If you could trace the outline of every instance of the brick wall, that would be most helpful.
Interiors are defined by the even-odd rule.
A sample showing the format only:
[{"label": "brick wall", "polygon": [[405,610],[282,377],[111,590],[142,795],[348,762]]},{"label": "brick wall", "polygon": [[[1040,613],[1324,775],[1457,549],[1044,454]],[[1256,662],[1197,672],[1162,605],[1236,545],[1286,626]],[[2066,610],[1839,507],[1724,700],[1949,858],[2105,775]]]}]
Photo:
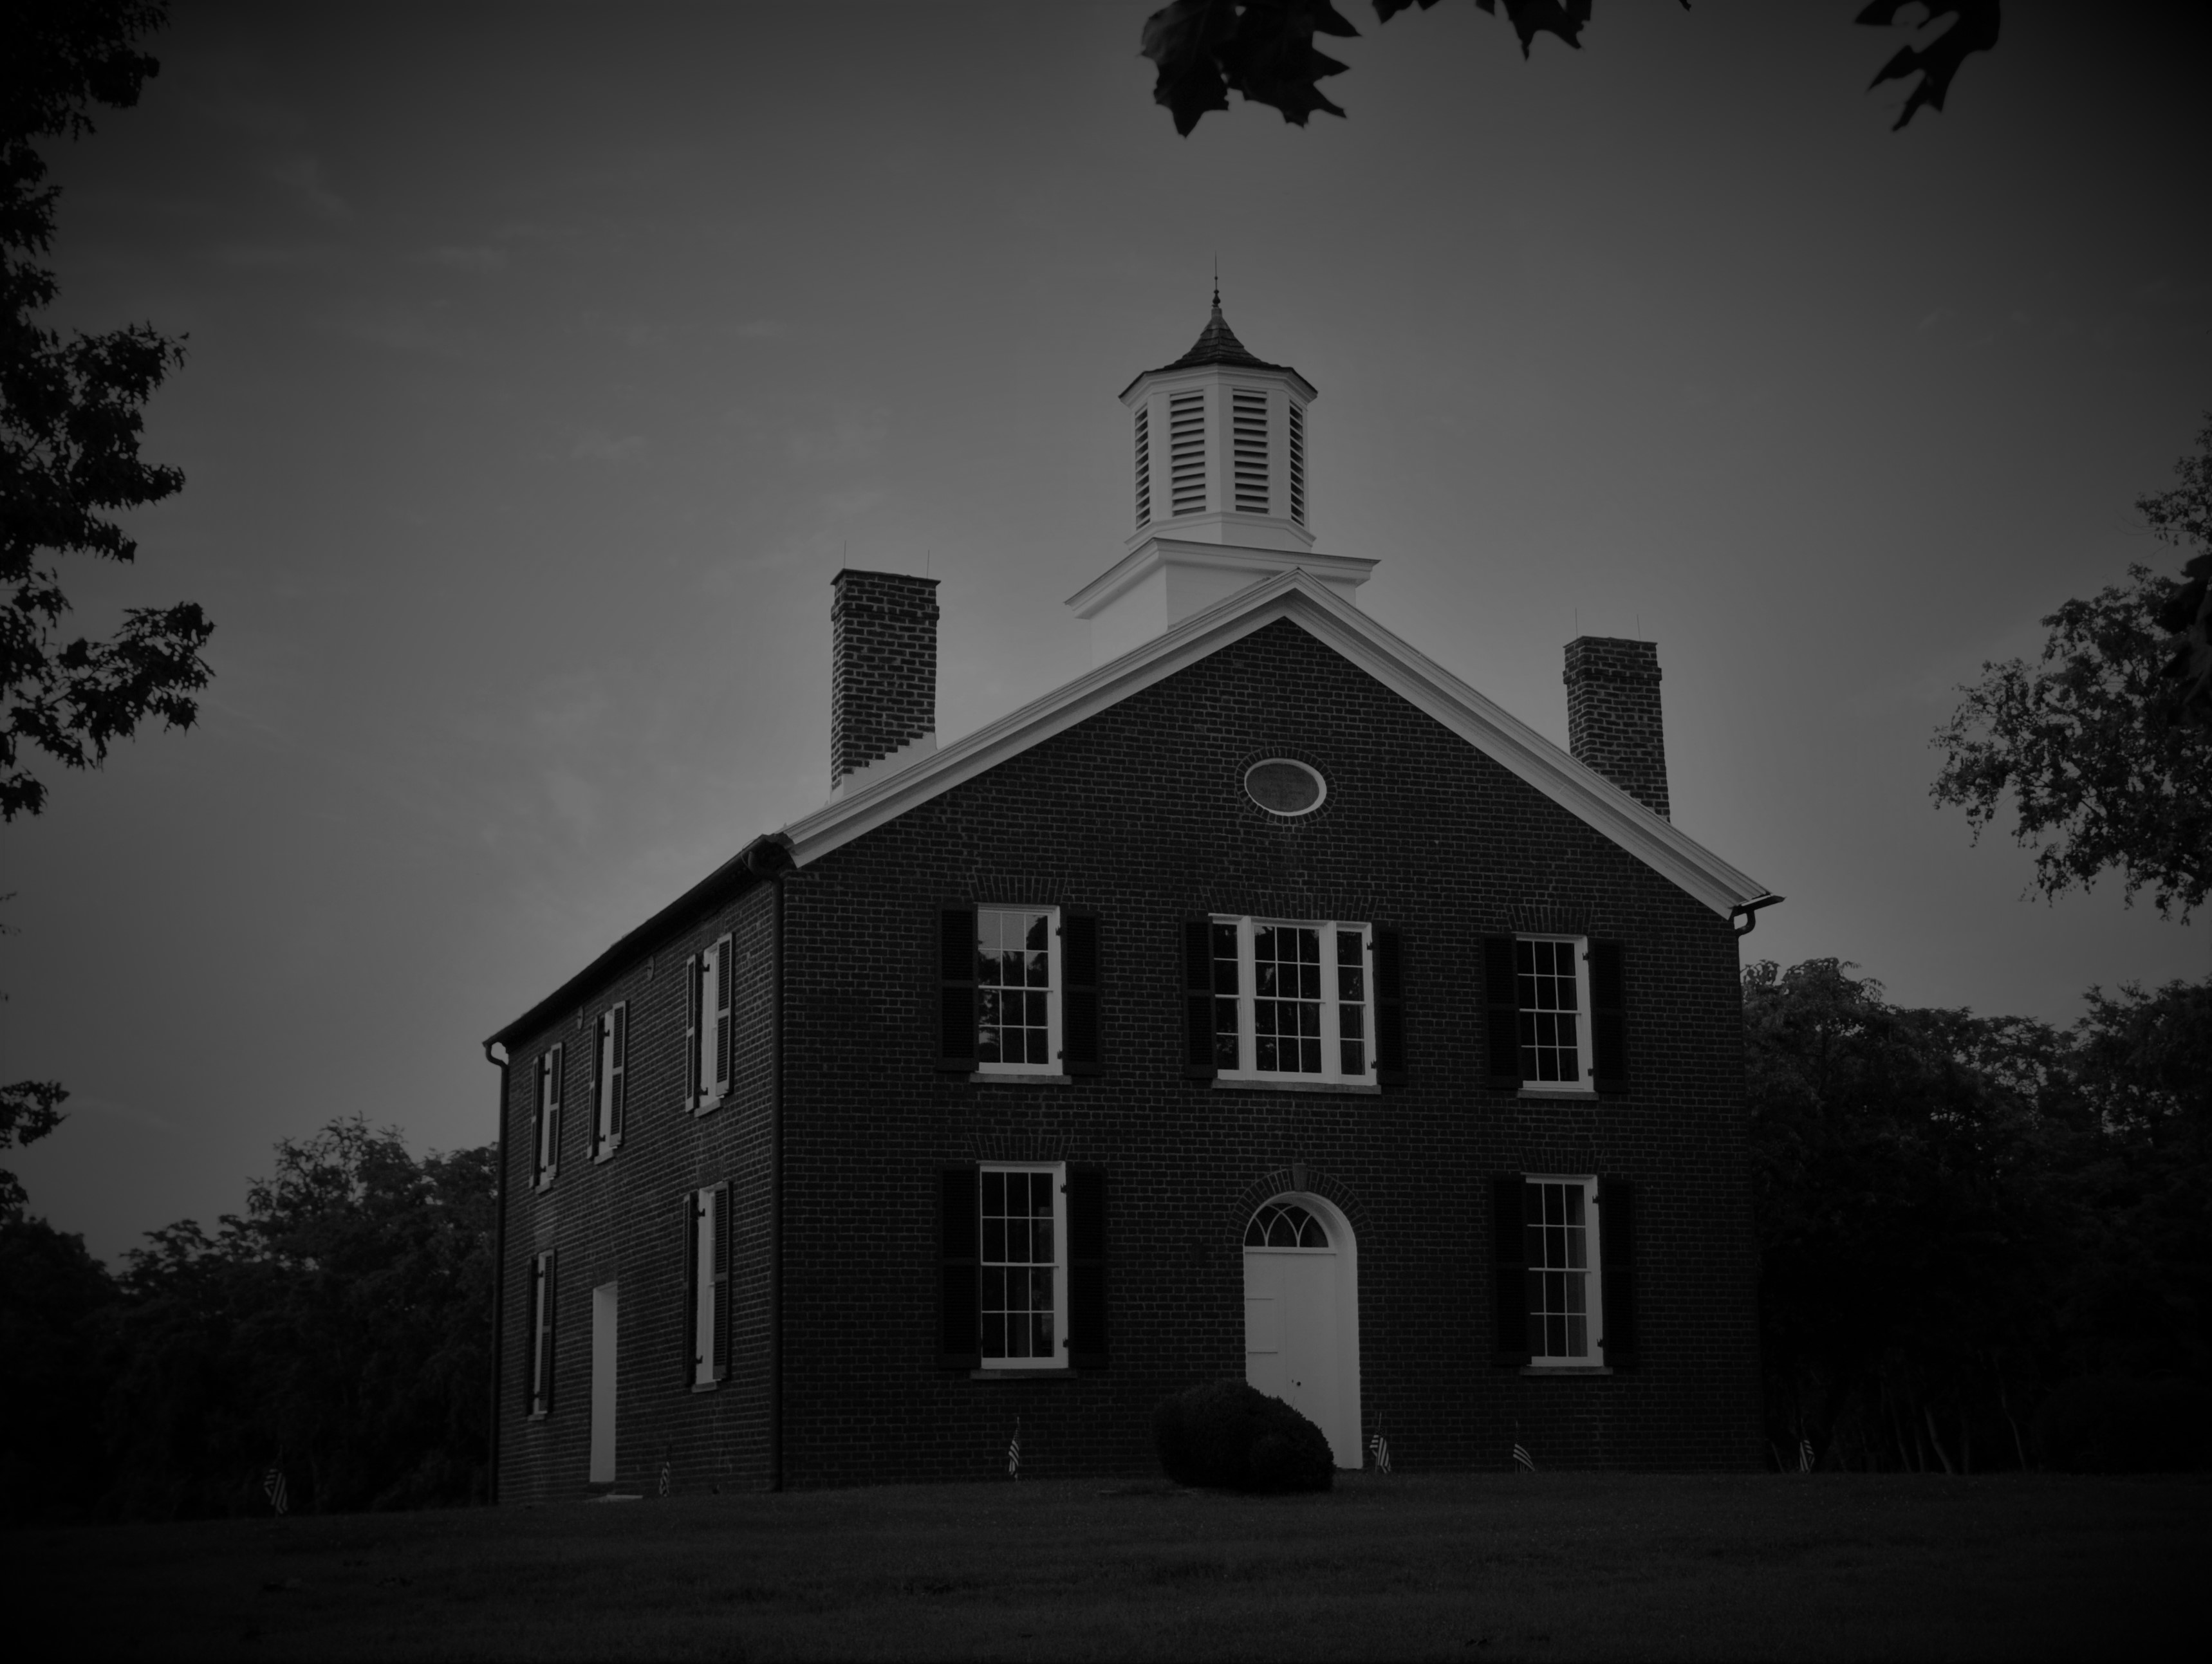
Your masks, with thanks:
[{"label": "brick wall", "polygon": [[1670,817],[1660,690],[1661,674],[1655,644],[1616,638],[1579,637],[1566,646],[1564,679],[1568,689],[1570,749],[1572,755],[1663,817]]},{"label": "brick wall", "polygon": [[847,569],[833,578],[831,727],[833,786],[855,769],[896,752],[916,738],[936,731],[937,606],[934,579]]},{"label": "brick wall", "polygon": [[[1358,1236],[1364,1433],[1383,1430],[1401,1469],[1502,1468],[1516,1436],[1547,1467],[1735,1467],[1757,1460],[1758,1388],[1735,939],[1728,924],[1285,621],[1267,628],[786,878],[784,1472],[795,1485],[1003,1476],[1006,1440],[1020,1416],[1025,1473],[1044,1476],[1149,1468],[1151,1408],[1168,1391],[1243,1370],[1242,1232],[1255,1202],[1302,1179],[1346,1213]],[[686,1186],[765,1172],[767,989],[756,975],[748,1023],[760,1079],[741,1100],[696,1122],[679,1112],[681,1012],[668,965],[734,924],[763,956],[772,908],[763,886],[671,941],[641,988],[631,1142],[612,1163],[566,1167],[546,1196],[516,1191],[509,1226],[504,1498],[579,1494],[586,1468],[590,1284],[624,1277],[621,1483],[645,1486],[671,1449],[678,1488],[759,1483],[765,1473],[763,1338],[749,1332],[731,1388],[713,1394],[678,1390],[674,1206]],[[1373,921],[1403,932],[1409,1084],[1378,1096],[1226,1090],[1183,1079],[1179,921],[1212,910]],[[942,1163],[1001,1158],[1098,1162],[1109,1169],[1110,1365],[1100,1372],[980,1382],[937,1367],[933,1173]],[[1601,1172],[1638,1182],[1641,1351],[1637,1367],[1610,1376],[1530,1378],[1492,1363],[1489,1179],[1519,1171]],[[1065,1085],[979,1084],[935,1069],[937,909],[950,900],[1095,907],[1102,922],[1103,1073]],[[1480,938],[1517,928],[1581,932],[1626,943],[1632,1090],[1597,1102],[1529,1100],[1485,1085]],[[522,1424],[529,1253],[562,1243],[562,1397],[544,1423]],[[1243,769],[1269,755],[1304,758],[1330,780],[1324,807],[1299,821],[1274,820],[1243,797]],[[509,1102],[508,1157],[526,1186],[531,1103],[523,1066]],[[764,1189],[746,1179],[749,1266],[763,1265]]]}]

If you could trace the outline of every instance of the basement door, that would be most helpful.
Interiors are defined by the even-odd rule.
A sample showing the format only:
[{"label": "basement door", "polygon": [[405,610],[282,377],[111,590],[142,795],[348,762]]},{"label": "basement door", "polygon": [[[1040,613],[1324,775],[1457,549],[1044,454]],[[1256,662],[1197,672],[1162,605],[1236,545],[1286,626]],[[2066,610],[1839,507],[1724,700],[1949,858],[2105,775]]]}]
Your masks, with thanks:
[{"label": "basement door", "polygon": [[616,1378],[618,1284],[611,1282],[594,1288],[592,1294],[591,1415],[590,1419],[589,1484],[612,1484],[616,1478]]},{"label": "basement door", "polygon": [[1314,1422],[1328,1438],[1336,1466],[1353,1469],[1362,1465],[1359,1424],[1357,1317],[1348,1231],[1339,1218],[1326,1218],[1300,1200],[1280,1197],[1261,1208],[1248,1228],[1244,1254],[1247,1380],[1255,1389],[1288,1402]]}]

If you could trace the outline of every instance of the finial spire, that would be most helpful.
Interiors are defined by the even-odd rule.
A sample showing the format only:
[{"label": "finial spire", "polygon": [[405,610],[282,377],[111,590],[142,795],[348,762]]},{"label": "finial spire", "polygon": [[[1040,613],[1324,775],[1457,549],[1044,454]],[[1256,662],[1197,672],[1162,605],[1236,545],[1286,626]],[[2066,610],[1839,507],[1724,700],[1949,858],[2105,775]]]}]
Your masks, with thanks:
[{"label": "finial spire", "polygon": [[1221,305],[1218,278],[1218,258],[1217,253],[1213,258],[1212,310],[1218,315]]}]

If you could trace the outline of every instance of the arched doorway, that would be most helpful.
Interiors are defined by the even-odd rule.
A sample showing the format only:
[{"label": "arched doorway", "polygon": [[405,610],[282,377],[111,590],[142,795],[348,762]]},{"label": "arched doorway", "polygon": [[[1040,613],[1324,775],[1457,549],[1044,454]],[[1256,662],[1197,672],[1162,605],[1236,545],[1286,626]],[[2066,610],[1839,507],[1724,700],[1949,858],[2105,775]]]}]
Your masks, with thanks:
[{"label": "arched doorway", "polygon": [[1343,1213],[1319,1196],[1285,1192],[1261,1205],[1246,1226],[1244,1249],[1247,1380],[1256,1389],[1290,1402],[1327,1435],[1338,1467],[1362,1467],[1356,1242]]}]

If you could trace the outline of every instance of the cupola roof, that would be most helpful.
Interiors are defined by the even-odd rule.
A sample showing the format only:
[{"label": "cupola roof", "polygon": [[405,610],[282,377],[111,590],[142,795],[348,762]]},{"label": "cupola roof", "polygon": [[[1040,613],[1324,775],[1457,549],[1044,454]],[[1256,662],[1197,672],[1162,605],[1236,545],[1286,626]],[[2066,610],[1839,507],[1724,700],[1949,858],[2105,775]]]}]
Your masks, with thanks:
[{"label": "cupola roof", "polygon": [[1210,319],[1191,349],[1173,362],[1144,373],[1133,380],[1122,397],[1149,376],[1218,365],[1272,371],[1293,376],[1307,388],[1309,397],[1315,395],[1310,383],[1292,367],[1268,362],[1257,357],[1243,346],[1224,319],[1218,287],[1214,291]]}]

